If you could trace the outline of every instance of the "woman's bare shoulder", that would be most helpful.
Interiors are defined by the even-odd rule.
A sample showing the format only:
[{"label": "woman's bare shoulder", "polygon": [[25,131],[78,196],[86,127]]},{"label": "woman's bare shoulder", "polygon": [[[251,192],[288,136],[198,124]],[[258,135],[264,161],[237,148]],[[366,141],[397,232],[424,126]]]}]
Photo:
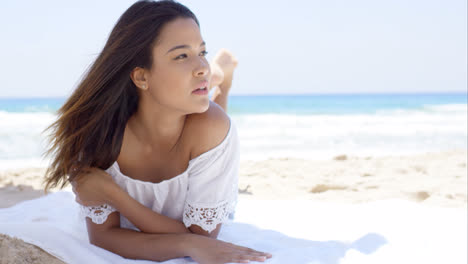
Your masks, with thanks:
[{"label": "woman's bare shoulder", "polygon": [[228,116],[221,107],[210,100],[210,105],[208,110],[202,113],[191,114],[187,116],[184,132],[189,140],[191,147],[191,152],[190,159],[194,158],[207,151],[219,145],[225,139],[230,127],[230,121]]}]

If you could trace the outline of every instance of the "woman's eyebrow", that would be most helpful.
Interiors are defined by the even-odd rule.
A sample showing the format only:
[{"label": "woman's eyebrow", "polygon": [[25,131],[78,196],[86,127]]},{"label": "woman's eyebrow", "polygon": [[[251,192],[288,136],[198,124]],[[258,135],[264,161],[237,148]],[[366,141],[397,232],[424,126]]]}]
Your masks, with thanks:
[{"label": "woman's eyebrow", "polygon": [[[182,44],[184,45],[179,45],[172,48],[167,51],[166,54],[174,50],[179,49],[186,48],[190,48],[190,45]],[[204,40],[200,45],[200,47],[206,44]]]}]

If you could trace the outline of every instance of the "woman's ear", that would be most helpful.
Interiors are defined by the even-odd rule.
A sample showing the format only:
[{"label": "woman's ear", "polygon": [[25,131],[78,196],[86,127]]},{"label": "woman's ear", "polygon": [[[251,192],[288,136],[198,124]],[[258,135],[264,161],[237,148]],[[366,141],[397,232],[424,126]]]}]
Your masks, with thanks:
[{"label": "woman's ear", "polygon": [[130,77],[134,83],[137,87],[138,88],[143,90],[147,90],[148,88],[147,80],[145,76],[146,75],[145,70],[145,69],[140,67],[136,67],[130,74]]}]

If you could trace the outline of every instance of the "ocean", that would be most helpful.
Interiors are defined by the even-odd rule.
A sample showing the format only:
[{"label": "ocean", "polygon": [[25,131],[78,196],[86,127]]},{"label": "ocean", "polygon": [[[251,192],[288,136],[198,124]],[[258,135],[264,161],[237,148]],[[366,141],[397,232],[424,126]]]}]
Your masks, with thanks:
[{"label": "ocean", "polygon": [[[466,93],[440,93],[438,94],[356,94],[326,95],[277,95],[247,96],[233,95],[229,97],[228,113],[237,125],[241,144],[241,160],[260,160],[274,158],[330,159],[340,154],[364,156],[405,155],[430,152],[467,149],[467,103],[468,97]],[[42,158],[46,143],[42,131],[56,119],[55,111],[65,102],[66,98],[0,98],[0,170],[28,167],[46,167],[49,161]]]}]

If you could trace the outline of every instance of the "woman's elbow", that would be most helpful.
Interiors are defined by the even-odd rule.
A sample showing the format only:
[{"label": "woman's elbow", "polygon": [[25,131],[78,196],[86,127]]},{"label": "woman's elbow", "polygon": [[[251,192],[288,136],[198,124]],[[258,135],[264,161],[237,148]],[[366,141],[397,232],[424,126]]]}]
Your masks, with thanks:
[{"label": "woman's elbow", "polygon": [[111,237],[110,239],[109,232],[111,230],[105,230],[107,231],[102,231],[98,233],[97,232],[89,233],[88,232],[89,243],[100,248],[116,253],[112,250],[111,243],[109,243],[109,240],[113,239]]}]

